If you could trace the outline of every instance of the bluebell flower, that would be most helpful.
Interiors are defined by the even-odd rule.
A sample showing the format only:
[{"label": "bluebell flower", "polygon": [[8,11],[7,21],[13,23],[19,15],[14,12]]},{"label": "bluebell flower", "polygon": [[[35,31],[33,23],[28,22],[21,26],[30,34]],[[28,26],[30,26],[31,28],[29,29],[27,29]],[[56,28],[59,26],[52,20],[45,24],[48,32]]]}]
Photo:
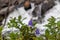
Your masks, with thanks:
[{"label": "bluebell flower", "polygon": [[33,26],[33,23],[31,19],[28,24],[29,26]]},{"label": "bluebell flower", "polygon": [[36,35],[39,35],[40,33],[39,29],[37,28],[35,32]]}]

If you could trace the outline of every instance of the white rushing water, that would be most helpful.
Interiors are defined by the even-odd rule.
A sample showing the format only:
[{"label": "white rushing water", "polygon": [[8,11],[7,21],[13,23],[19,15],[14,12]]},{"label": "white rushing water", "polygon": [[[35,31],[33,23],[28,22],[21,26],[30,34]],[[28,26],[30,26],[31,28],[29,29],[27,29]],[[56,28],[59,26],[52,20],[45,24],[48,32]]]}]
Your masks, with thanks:
[{"label": "white rushing water", "polygon": [[[48,19],[52,16],[56,18],[59,18],[60,16],[60,4],[57,0],[56,3],[56,4],[53,8],[46,12],[44,19],[44,22],[41,24],[37,24],[36,27],[40,29],[41,34],[43,34],[46,28],[43,26],[48,23],[47,19]],[[17,16],[16,12],[17,13],[15,10],[14,13],[10,16],[14,17],[18,17]],[[6,30],[6,28],[2,31],[5,32],[9,30],[11,31],[13,29],[9,29],[7,28]],[[29,18],[25,21],[26,24],[27,20],[30,21],[28,20]],[[28,16],[26,17],[31,17],[32,16]],[[59,20],[60,20],[60,19],[56,19]],[[24,12],[24,11],[23,10],[23,12]],[[18,13],[18,15],[19,15],[19,14]],[[24,15],[23,14],[23,16],[24,16]]]},{"label": "white rushing water", "polygon": [[48,23],[47,19],[51,18],[51,16],[55,17],[57,22],[59,19],[60,21],[60,4],[57,0],[55,3],[57,4],[51,9],[47,11],[44,18],[44,22],[41,24],[37,24],[36,27],[37,25],[39,29],[40,27],[41,32],[40,30],[41,34],[43,34],[45,29],[47,29],[43,26]]}]

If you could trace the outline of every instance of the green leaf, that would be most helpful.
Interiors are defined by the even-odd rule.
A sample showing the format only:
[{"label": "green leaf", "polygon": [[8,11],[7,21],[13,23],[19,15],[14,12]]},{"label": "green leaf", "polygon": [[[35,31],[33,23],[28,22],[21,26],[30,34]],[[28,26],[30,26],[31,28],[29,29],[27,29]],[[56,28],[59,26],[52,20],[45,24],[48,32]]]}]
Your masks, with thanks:
[{"label": "green leaf", "polygon": [[20,16],[18,16],[18,21],[21,21],[22,17]]},{"label": "green leaf", "polygon": [[46,29],[45,34],[48,38],[50,35],[50,33],[48,29]]},{"label": "green leaf", "polygon": [[0,26],[0,34],[2,31],[3,29],[4,28]]},{"label": "green leaf", "polygon": [[11,40],[16,40],[18,37],[18,33],[16,33],[12,32],[11,34],[10,32],[9,38],[10,36]]},{"label": "green leaf", "polygon": [[60,21],[57,22],[57,27],[59,27],[60,29]]}]

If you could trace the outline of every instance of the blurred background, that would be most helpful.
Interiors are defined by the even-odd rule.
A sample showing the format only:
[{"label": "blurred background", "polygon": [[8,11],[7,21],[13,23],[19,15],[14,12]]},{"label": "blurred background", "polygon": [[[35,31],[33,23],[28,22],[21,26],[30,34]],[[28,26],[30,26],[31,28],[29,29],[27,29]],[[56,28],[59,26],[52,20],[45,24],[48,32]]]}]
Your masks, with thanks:
[{"label": "blurred background", "polygon": [[[6,15],[8,11],[8,7],[9,8],[9,12],[10,14],[13,10],[14,12],[14,10],[18,5],[19,7],[21,3],[22,4],[24,0],[0,0],[0,25],[2,25],[2,23],[1,23],[5,17],[6,16],[8,15]],[[44,13],[53,7],[55,5],[54,1],[56,0],[46,0],[47,2],[42,5],[42,13]],[[43,0],[31,0],[31,2],[37,3],[41,3],[39,2],[42,1],[40,2],[45,1]]]}]

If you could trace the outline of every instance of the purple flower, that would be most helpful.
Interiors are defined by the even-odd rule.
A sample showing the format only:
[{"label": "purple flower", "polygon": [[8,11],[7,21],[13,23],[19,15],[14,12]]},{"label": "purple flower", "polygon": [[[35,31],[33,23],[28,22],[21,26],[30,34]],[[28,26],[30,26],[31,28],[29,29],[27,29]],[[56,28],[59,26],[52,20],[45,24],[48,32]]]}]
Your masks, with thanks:
[{"label": "purple flower", "polygon": [[33,23],[31,19],[28,24],[29,26],[33,26]]},{"label": "purple flower", "polygon": [[39,29],[37,28],[35,32],[36,35],[39,35],[40,33]]}]

